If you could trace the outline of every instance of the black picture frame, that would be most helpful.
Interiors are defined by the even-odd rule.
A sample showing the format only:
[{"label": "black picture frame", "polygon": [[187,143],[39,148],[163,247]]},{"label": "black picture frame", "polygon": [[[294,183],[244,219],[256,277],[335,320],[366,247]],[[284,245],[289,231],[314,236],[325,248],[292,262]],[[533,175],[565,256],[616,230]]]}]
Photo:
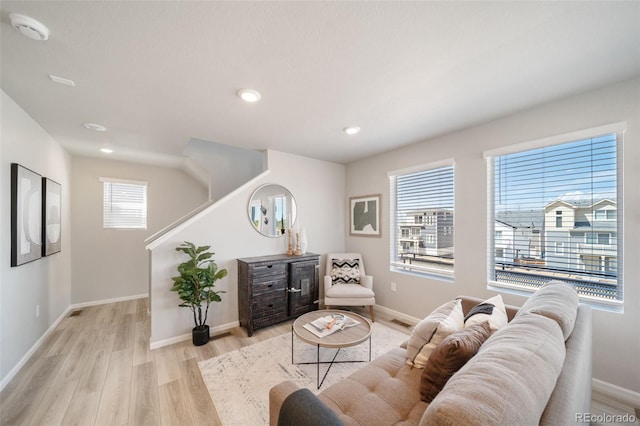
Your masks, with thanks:
[{"label": "black picture frame", "polygon": [[40,175],[27,168],[16,163],[11,163],[11,266],[14,267],[42,258],[42,179]]},{"label": "black picture frame", "polygon": [[61,240],[62,234],[61,223],[62,201],[61,184],[43,176],[42,181],[42,239],[43,243],[42,248],[42,256],[48,256],[57,253],[61,251]]}]

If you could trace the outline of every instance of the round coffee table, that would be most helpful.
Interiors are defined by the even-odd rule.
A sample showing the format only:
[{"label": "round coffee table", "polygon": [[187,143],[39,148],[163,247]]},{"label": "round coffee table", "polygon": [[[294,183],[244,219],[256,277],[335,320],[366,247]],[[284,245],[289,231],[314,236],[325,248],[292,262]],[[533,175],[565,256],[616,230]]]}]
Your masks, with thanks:
[{"label": "round coffee table", "polygon": [[[371,361],[371,343],[372,323],[366,318],[358,314],[352,312],[332,309],[309,312],[297,318],[292,325],[292,364],[313,364],[317,365],[317,388],[319,389],[323,383],[331,367],[335,363],[367,362],[367,360],[357,360],[335,361],[340,349],[357,345],[369,339],[369,357],[368,361]],[[340,314],[358,321],[358,325],[337,331],[327,336],[319,337],[304,327],[306,325],[319,318],[334,314]],[[303,341],[317,347],[317,360],[314,362],[306,362],[294,363],[294,335]],[[337,350],[331,361],[320,361],[320,347],[331,348],[336,348]],[[321,381],[320,379],[320,364],[330,364]]]}]

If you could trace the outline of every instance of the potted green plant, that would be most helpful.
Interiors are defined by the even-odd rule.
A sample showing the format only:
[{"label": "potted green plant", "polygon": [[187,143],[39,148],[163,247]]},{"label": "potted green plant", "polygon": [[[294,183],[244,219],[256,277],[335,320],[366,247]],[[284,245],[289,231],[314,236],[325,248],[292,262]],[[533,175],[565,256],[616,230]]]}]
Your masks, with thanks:
[{"label": "potted green plant", "polygon": [[187,254],[190,259],[177,267],[179,275],[172,278],[174,284],[170,291],[176,291],[183,302],[178,305],[192,309],[195,326],[192,330],[192,340],[194,345],[198,346],[206,344],[209,340],[209,326],[206,325],[210,303],[221,301],[220,294],[226,292],[214,290],[215,282],[225,277],[228,273],[226,269],[219,269],[212,257],[215,253],[209,252],[210,246],[203,246],[197,247],[192,243],[186,241],[174,250]]}]

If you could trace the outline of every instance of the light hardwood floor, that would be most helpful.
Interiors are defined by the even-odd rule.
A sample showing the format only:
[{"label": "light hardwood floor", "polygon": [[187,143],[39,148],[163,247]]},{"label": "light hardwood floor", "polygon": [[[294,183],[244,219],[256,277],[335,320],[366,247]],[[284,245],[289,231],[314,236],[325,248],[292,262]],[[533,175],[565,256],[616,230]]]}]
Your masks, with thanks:
[{"label": "light hardwood floor", "polygon": [[207,345],[196,347],[189,341],[149,351],[149,322],[147,298],[83,308],[78,316],[66,316],[0,395],[0,425],[8,425],[182,425],[219,425],[220,421],[198,369],[197,362],[290,331],[290,322],[258,331],[249,339],[243,329],[238,328],[223,336],[213,338]]},{"label": "light hardwood floor", "polygon": [[[206,345],[198,347],[187,341],[149,351],[149,332],[148,299],[127,301],[78,309],[79,315],[68,314],[0,394],[0,425],[136,425],[221,425],[220,420],[199,372],[197,362],[291,331],[291,321],[256,331],[250,339],[243,328],[236,328],[221,336],[216,336]],[[383,315],[378,320],[408,333],[408,329],[385,319]]]},{"label": "light hardwood floor", "polygon": [[[213,337],[207,345],[196,347],[187,341],[149,351],[149,332],[148,299],[135,300],[82,308],[79,315],[69,314],[50,335],[19,372],[0,394],[0,426],[17,425],[106,425],[221,425],[220,420],[199,372],[197,362],[291,331],[291,321],[257,331],[249,338],[243,328],[236,328],[223,335]],[[409,334],[409,328],[381,313],[376,312],[376,320],[386,325]],[[601,403],[594,403],[594,413],[618,413],[620,409]]]}]

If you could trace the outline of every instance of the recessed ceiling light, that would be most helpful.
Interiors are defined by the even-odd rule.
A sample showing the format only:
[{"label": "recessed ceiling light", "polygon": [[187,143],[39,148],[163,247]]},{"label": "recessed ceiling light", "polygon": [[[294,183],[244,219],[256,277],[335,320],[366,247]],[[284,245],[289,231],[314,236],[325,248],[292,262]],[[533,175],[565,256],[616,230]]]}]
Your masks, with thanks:
[{"label": "recessed ceiling light", "polygon": [[346,127],[342,130],[348,135],[354,135],[360,132],[360,127],[354,126],[348,126],[350,127]]},{"label": "recessed ceiling light", "polygon": [[107,128],[99,124],[95,123],[85,123],[82,125],[86,128],[90,130],[101,132],[103,132],[107,130]]},{"label": "recessed ceiling light", "polygon": [[61,84],[67,85],[73,87],[75,87],[75,82],[72,80],[53,75],[49,75],[49,78],[54,82]]},{"label": "recessed ceiling light", "polygon": [[108,148],[100,148],[100,151],[103,153],[108,154],[113,153],[113,150]]},{"label": "recessed ceiling light", "polygon": [[242,89],[237,92],[238,96],[243,100],[250,103],[254,103],[260,100],[261,99],[261,95],[258,91],[251,89]]},{"label": "recessed ceiling light", "polygon": [[9,15],[12,26],[23,35],[33,40],[40,41],[44,41],[48,39],[50,32],[46,26],[40,22],[30,17],[21,14],[11,13]]}]

